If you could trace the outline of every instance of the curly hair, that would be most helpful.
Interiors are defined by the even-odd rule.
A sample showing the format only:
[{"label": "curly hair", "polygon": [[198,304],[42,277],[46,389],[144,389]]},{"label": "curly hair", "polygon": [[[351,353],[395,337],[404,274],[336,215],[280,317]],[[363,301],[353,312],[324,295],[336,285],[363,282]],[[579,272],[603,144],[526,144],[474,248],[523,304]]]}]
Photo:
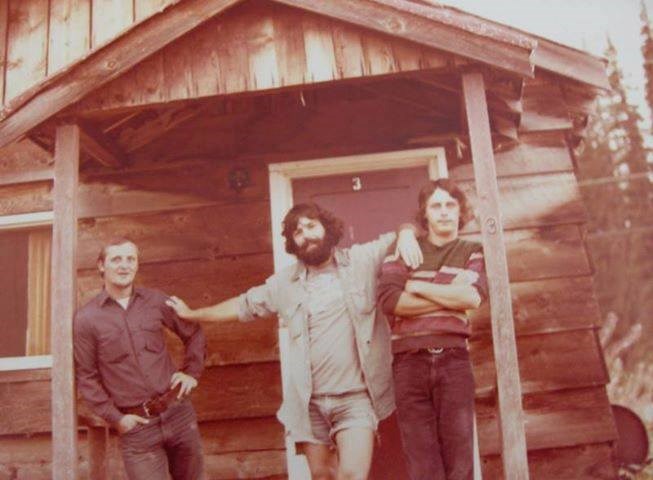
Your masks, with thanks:
[{"label": "curly hair", "polygon": [[316,203],[311,202],[294,205],[284,218],[282,225],[283,228],[282,233],[285,239],[285,246],[286,252],[293,255],[297,253],[298,248],[294,240],[293,235],[297,227],[299,219],[303,217],[317,220],[321,223],[325,230],[325,240],[334,246],[338,244],[342,237],[344,232],[344,223],[332,213],[322,208]]},{"label": "curly hair", "polygon": [[415,219],[422,228],[428,231],[428,221],[426,217],[426,208],[428,200],[437,189],[441,189],[447,192],[459,202],[460,210],[458,228],[462,229],[465,224],[472,219],[473,213],[470,205],[464,192],[459,188],[455,182],[447,178],[441,178],[437,180],[431,181],[420,189],[418,197],[418,210]]}]

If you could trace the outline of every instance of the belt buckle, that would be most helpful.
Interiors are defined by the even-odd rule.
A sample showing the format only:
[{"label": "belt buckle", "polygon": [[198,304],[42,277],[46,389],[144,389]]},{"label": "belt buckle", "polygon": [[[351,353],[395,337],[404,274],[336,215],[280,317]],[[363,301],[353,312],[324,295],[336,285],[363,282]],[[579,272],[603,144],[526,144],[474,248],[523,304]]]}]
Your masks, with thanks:
[{"label": "belt buckle", "polygon": [[441,347],[436,348],[430,347],[426,349],[428,352],[429,353],[435,355],[441,354],[444,350],[444,349],[445,348]]}]

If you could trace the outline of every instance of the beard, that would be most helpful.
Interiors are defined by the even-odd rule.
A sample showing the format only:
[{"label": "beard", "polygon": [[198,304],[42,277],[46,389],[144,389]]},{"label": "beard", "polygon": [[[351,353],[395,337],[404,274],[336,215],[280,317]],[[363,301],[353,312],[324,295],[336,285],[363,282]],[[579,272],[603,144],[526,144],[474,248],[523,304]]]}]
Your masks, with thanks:
[{"label": "beard", "polygon": [[296,254],[298,259],[307,265],[312,266],[317,266],[326,262],[331,256],[334,245],[333,241],[327,235],[324,239],[315,241],[307,241],[302,247],[298,247]]}]

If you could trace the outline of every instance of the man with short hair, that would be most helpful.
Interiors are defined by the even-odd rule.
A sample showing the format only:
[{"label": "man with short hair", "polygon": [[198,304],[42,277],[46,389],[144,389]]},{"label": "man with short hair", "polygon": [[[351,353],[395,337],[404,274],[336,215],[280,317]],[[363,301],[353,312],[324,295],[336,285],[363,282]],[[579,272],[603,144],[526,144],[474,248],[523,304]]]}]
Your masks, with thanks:
[{"label": "man with short hair", "polygon": [[[296,256],[299,262],[273,275],[262,285],[254,287],[243,294],[210,307],[191,311],[181,299],[172,296],[169,303],[182,318],[211,321],[252,320],[278,314],[290,335],[288,355],[289,384],[278,415],[290,436],[306,456],[313,480],[365,480],[370,470],[375,433],[378,421],[388,416],[394,409],[391,372],[390,333],[386,320],[376,319],[375,300],[376,279],[381,264],[397,236],[393,233],[383,235],[374,241],[346,249],[336,248],[343,234],[343,223],[331,213],[314,204],[298,204],[291,209],[282,221],[287,252]],[[421,254],[417,247],[412,226],[407,226],[399,233],[398,248],[409,263],[418,265]],[[337,472],[333,471],[334,459],[333,446],[337,449]]]},{"label": "man with short hair", "polygon": [[411,480],[471,480],[473,476],[473,442],[474,380],[466,342],[471,332],[467,310],[477,308],[488,293],[482,248],[479,243],[460,239],[458,234],[468,217],[469,209],[464,193],[449,179],[440,179],[425,186],[420,193],[417,219],[427,234],[418,239],[425,260],[418,269],[412,269],[401,261],[391,258],[383,264],[378,290],[378,305],[391,318],[392,332],[393,367],[399,429]]},{"label": "man with short hair", "polygon": [[[196,385],[203,369],[205,354],[205,337],[199,325],[181,320],[166,303],[167,296],[160,291],[134,286],[134,280],[139,267],[137,246],[127,238],[117,238],[103,246],[98,256],[97,265],[105,287],[98,295],[77,311],[74,320],[74,350],[77,384],[81,396],[89,405],[92,411],[118,430],[123,460],[128,477],[133,480],[167,480],[169,473],[174,480],[198,480],[203,478],[203,459],[199,432],[195,412],[187,396]],[[174,332],[185,345],[184,364],[180,370],[175,366],[165,346],[164,327]]]}]

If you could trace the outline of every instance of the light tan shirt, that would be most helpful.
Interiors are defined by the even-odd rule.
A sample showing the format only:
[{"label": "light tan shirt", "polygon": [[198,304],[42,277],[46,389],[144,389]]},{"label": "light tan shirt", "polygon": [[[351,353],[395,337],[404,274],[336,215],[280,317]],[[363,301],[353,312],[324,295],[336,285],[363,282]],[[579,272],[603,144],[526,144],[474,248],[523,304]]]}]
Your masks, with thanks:
[{"label": "light tan shirt", "polygon": [[[384,317],[375,309],[377,276],[383,260],[396,237],[396,233],[388,233],[371,242],[346,249],[336,249],[334,256],[338,278],[342,288],[345,307],[352,321],[355,343],[365,384],[369,393],[377,417],[382,420],[391,414],[395,406],[391,367],[392,359],[389,326]],[[264,284],[252,288],[240,296],[239,315],[241,322],[278,314],[282,325],[288,328],[290,338],[288,352],[289,380],[282,403],[277,415],[294,441],[310,440],[312,436],[308,408],[313,389],[310,354],[306,282],[306,266],[300,262],[284,269],[268,278]]]},{"label": "light tan shirt", "polygon": [[344,295],[335,264],[319,270],[309,269],[306,284],[307,294],[309,345],[313,391],[313,395],[337,394],[362,391],[366,390],[357,350],[353,323],[345,305]]}]

